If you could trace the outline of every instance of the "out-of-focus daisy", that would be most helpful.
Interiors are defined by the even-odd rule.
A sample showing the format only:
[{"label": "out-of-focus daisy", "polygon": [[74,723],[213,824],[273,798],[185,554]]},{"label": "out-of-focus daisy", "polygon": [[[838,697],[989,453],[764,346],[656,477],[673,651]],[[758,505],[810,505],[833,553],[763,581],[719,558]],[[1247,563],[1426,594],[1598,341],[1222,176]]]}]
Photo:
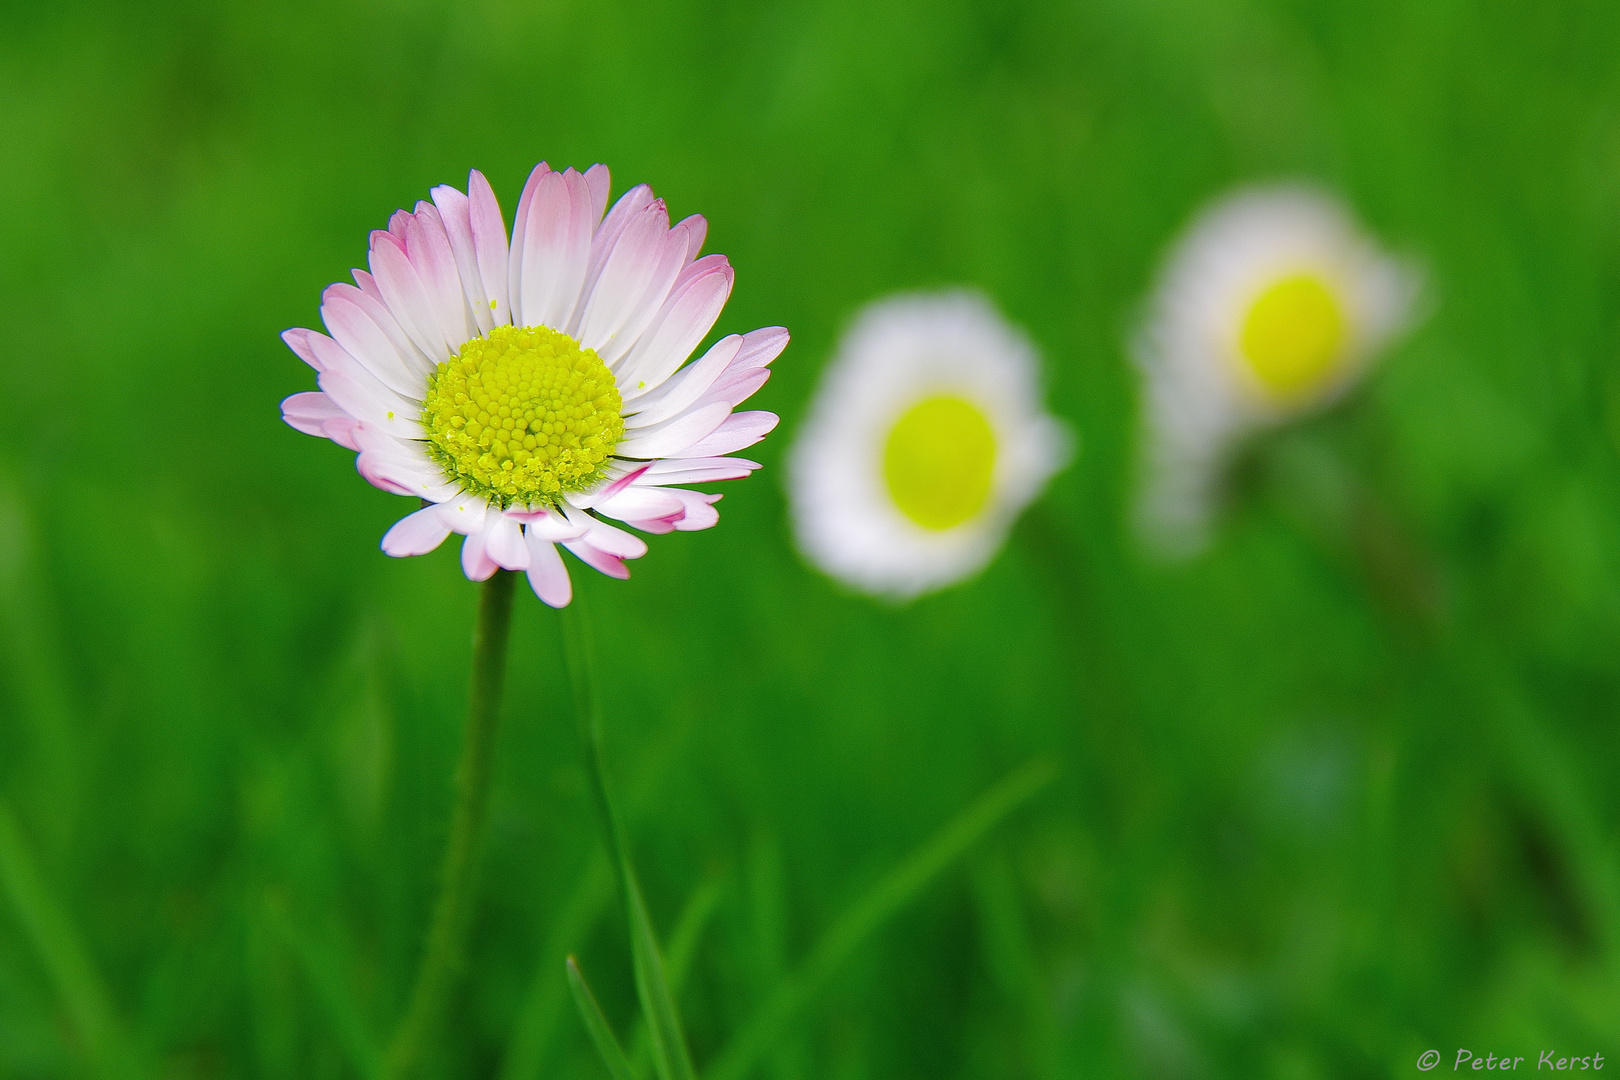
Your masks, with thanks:
[{"label": "out-of-focus daisy", "polygon": [[1004,321],[989,302],[973,293],[899,295],[872,304],[858,316],[826,373],[792,452],[789,476],[793,518],[800,547],[810,560],[834,577],[869,593],[906,598],[951,584],[981,570],[1000,547],[1013,520],[1070,456],[1067,430],[1042,410],[1037,353],[1024,335]]},{"label": "out-of-focus daisy", "polygon": [[326,289],[320,314],[331,336],[297,328],[282,337],[317,373],[321,392],[292,395],[282,405],[288,424],[359,452],[357,468],[372,485],[425,503],[390,529],[381,545],[390,556],[419,555],[435,549],[453,532],[465,535],[461,560],[468,578],[484,581],[499,568],[525,571],[537,595],[552,607],[568,604],[572,588],[556,544],[611,577],[628,577],[624,561],[646,553],[644,541],[604,521],[609,517],[650,533],[709,528],[718,521],[714,496],[674,485],[746,477],[758,463],[727,456],[762,439],[778,422],[771,412],[732,412],[768,379],[768,365],[789,340],[781,327],[724,337],[690,365],[687,359],[716,321],[732,287],[733,271],[723,255],[699,257],[707,222],[695,215],[671,227],[664,203],[644,184],[629,190],[606,214],[610,179],[606,166],[558,172],[541,163],[530,176],[517,206],[510,242],[501,210],[485,177],[472,171],[467,194],[445,185],[371,235],[369,270]]},{"label": "out-of-focus daisy", "polygon": [[1193,552],[1203,545],[1224,464],[1243,435],[1321,408],[1345,393],[1409,319],[1416,279],[1410,268],[1383,253],[1363,234],[1337,200],[1303,186],[1242,190],[1219,201],[1200,216],[1171,252],[1134,351],[1146,379],[1147,475],[1140,506],[1140,522],[1151,541],[1170,554]]}]

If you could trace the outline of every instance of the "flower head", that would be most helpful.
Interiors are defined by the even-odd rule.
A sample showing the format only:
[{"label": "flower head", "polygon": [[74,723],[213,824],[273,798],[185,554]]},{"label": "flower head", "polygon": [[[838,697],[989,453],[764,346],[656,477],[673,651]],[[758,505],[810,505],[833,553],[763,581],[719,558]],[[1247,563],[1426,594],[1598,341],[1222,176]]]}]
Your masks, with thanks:
[{"label": "flower head", "polygon": [[1028,340],[976,293],[898,295],[867,306],[842,341],[791,452],[790,490],[796,535],[803,553],[827,573],[863,591],[903,599],[956,582],[982,569],[999,549],[1013,520],[1070,456],[1068,431],[1041,409],[1037,355]]},{"label": "flower head", "polygon": [[425,502],[386,533],[382,550],[395,557],[434,551],[453,532],[465,535],[461,559],[468,578],[483,580],[500,568],[525,571],[537,595],[552,607],[568,604],[572,588],[556,544],[611,577],[629,577],[623,561],[645,554],[644,541],[604,520],[613,519],[652,534],[708,528],[718,521],[714,496],[676,485],[746,477],[758,463],[728,455],[761,440],[778,422],[771,412],[732,412],[768,379],[768,365],[788,343],[785,329],[769,328],[723,338],[690,365],[686,361],[717,320],[732,287],[733,271],[723,255],[699,256],[707,223],[696,215],[671,226],[665,206],[644,184],[628,191],[607,213],[608,169],[552,171],[544,162],[532,172],[518,204],[510,239],[496,198],[482,174],[471,172],[467,193],[445,186],[371,235],[369,271],[354,270],[355,285],[336,283],[323,293],[322,319],[330,335],[295,328],[282,337],[316,371],[320,391],[293,395],[281,407],[289,425],[359,452],[357,468],[373,486]]},{"label": "flower head", "polygon": [[1144,376],[1149,471],[1139,511],[1142,526],[1154,544],[1171,553],[1196,551],[1204,542],[1219,477],[1234,446],[1247,434],[1322,408],[1346,392],[1409,319],[1416,277],[1408,268],[1380,252],[1337,201],[1308,187],[1274,187],[1242,190],[1217,202],[1200,216],[1168,257],[1134,352]]}]

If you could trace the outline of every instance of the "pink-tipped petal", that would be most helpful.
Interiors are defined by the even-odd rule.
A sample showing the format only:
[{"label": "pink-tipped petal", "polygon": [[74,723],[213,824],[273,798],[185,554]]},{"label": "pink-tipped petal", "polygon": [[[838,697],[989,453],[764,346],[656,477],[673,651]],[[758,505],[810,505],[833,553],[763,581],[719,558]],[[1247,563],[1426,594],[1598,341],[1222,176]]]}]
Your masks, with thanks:
[{"label": "pink-tipped petal", "polygon": [[731,335],[715,343],[701,358],[679,371],[656,390],[637,396],[629,389],[623,392],[625,399],[636,412],[625,420],[627,430],[651,426],[677,415],[704,396],[733,363],[742,339],[737,335]]},{"label": "pink-tipped petal", "polygon": [[564,544],[566,548],[583,562],[605,575],[622,580],[629,579],[630,573],[622,560],[596,548],[586,541],[581,541]]},{"label": "pink-tipped petal", "polygon": [[510,255],[505,222],[498,202],[487,180],[480,171],[474,170],[469,174],[469,222],[484,297],[489,305],[494,325],[504,325],[513,321],[508,284]]},{"label": "pink-tipped petal", "polygon": [[419,201],[407,233],[407,255],[429,297],[441,334],[452,352],[476,332],[470,321],[470,310],[453,252],[440,214],[432,203]]},{"label": "pink-tipped petal", "polygon": [[521,244],[521,299],[518,310],[524,325],[543,325],[554,328],[566,328],[579,298],[592,242],[590,195],[582,176],[571,169],[561,173],[550,172],[540,178],[530,207]]},{"label": "pink-tipped petal", "polygon": [[508,288],[511,306],[511,320],[514,325],[534,325],[533,320],[525,320],[522,308],[522,265],[530,212],[542,180],[551,172],[547,163],[543,161],[531,171],[520,197],[514,219],[508,257]]},{"label": "pink-tipped petal", "polygon": [[380,290],[376,284],[374,277],[366,271],[354,268],[351,273],[358,287],[365,293],[380,303],[386,306]]},{"label": "pink-tipped petal", "polygon": [[773,430],[779,421],[776,414],[764,411],[749,411],[733,414],[709,435],[697,443],[668,456],[693,457],[703,457],[730,454],[757,443]]},{"label": "pink-tipped petal", "polygon": [[432,188],[431,194],[438,211],[455,260],[456,267],[472,317],[480,334],[487,335],[493,326],[493,314],[487,293],[482,283],[473,240],[468,196],[448,184]]},{"label": "pink-tipped petal", "polygon": [[322,426],[329,420],[347,416],[335,402],[322,392],[306,392],[289,396],[280,404],[284,422],[301,432],[319,437],[327,437]]},{"label": "pink-tipped petal", "polygon": [[678,369],[710,330],[722,311],[731,290],[734,274],[729,264],[723,264],[696,276],[683,287],[679,283],[660,313],[615,374],[621,386],[655,388]]},{"label": "pink-tipped petal", "polygon": [[747,369],[737,374],[728,373],[723,379],[719,380],[701,400],[705,404],[716,401],[722,401],[735,408],[754,394],[770,379],[771,371],[767,368]]},{"label": "pink-tipped petal", "polygon": [[644,556],[648,549],[646,542],[634,535],[596,518],[583,515],[589,522],[589,532],[586,538],[593,547],[622,559],[635,559]]},{"label": "pink-tipped petal", "polygon": [[500,568],[487,553],[486,548],[488,530],[467,535],[461,550],[461,559],[464,572],[468,579],[474,581],[485,581]]},{"label": "pink-tipped petal", "polygon": [[504,569],[516,571],[528,569],[529,561],[529,550],[524,542],[520,523],[511,517],[497,515],[486,531],[485,551],[488,556]]},{"label": "pink-tipped petal", "polygon": [[655,486],[713,482],[744,478],[760,467],[759,463],[739,458],[723,457],[662,459],[639,478],[638,485]]},{"label": "pink-tipped petal", "polygon": [[597,162],[584,172],[583,179],[590,194],[591,220],[594,229],[602,220],[610,195],[611,181],[608,166]]},{"label": "pink-tipped petal", "polygon": [[589,531],[590,518],[586,515],[580,515],[584,519],[576,522],[555,511],[545,510],[527,514],[508,514],[524,522],[527,534],[552,543],[582,539]]},{"label": "pink-tipped petal", "polygon": [[679,516],[685,509],[684,503],[668,489],[653,487],[639,487],[633,486],[594,506],[596,512],[623,521],[637,521]]},{"label": "pink-tipped petal", "polygon": [[293,328],[283,332],[281,336],[283,340],[296,355],[317,372],[323,371],[322,364],[315,354],[308,337],[312,332],[303,328]]},{"label": "pink-tipped petal", "polygon": [[654,201],[653,193],[648,185],[642,184],[633,188],[622,196],[597,227],[593,236],[592,249],[582,290],[587,294],[593,291],[608,258],[614,250],[628,223],[642,210]]},{"label": "pink-tipped petal", "polygon": [[427,290],[405,253],[385,236],[372,246],[370,261],[372,273],[388,308],[410,339],[435,364],[449,357],[451,351],[439,322]]},{"label": "pink-tipped petal", "polygon": [[526,530],[525,542],[529,552],[528,579],[533,590],[542,601],[553,608],[560,608],[568,605],[572,596],[571,582],[566,568],[553,543],[542,538],[531,529]]},{"label": "pink-tipped petal", "polygon": [[335,443],[353,451],[358,451],[357,435],[362,426],[360,422],[347,415],[343,415],[326,420],[322,425],[321,433]]},{"label": "pink-tipped petal", "polygon": [[708,224],[706,219],[701,215],[694,214],[683,220],[678,224],[685,227],[688,245],[687,251],[684,263],[689,265],[698,257],[706,238]]},{"label": "pink-tipped petal", "polygon": [[583,308],[577,334],[581,344],[594,349],[610,366],[632,346],[637,338],[658,311],[680,271],[685,246],[683,234],[677,235],[668,226],[667,214],[661,201],[655,201],[630,222],[606,263]]},{"label": "pink-tipped petal", "polygon": [[437,506],[430,506],[407,516],[394,524],[382,538],[381,549],[391,557],[407,557],[425,554],[437,549],[450,534],[451,529],[440,520]]},{"label": "pink-tipped petal", "polygon": [[685,509],[683,516],[674,523],[677,531],[698,531],[710,528],[718,523],[719,515],[713,504],[719,501],[723,496],[719,494],[712,494],[678,489],[668,489],[683,502]]},{"label": "pink-tipped petal", "polygon": [[688,448],[715,432],[731,414],[731,407],[723,402],[697,408],[654,427],[628,432],[615,451],[620,457],[632,459],[647,459],[671,456],[707,456],[685,452]]},{"label": "pink-tipped petal", "polygon": [[358,301],[370,301],[364,293],[352,286],[337,283],[325,290],[321,312],[323,321],[332,337],[372,375],[389,388],[409,399],[419,399],[425,391],[425,373],[414,368],[389,339],[380,326],[371,318]]},{"label": "pink-tipped petal", "polygon": [[733,371],[748,368],[761,368],[767,366],[783,351],[790,340],[790,333],[783,327],[768,327],[755,330],[743,335],[743,342],[733,366]]},{"label": "pink-tipped petal", "polygon": [[422,498],[435,502],[451,497],[456,493],[455,487],[447,483],[442,474],[430,461],[380,449],[363,449],[356,460],[357,470],[371,483],[378,488],[397,494]]}]

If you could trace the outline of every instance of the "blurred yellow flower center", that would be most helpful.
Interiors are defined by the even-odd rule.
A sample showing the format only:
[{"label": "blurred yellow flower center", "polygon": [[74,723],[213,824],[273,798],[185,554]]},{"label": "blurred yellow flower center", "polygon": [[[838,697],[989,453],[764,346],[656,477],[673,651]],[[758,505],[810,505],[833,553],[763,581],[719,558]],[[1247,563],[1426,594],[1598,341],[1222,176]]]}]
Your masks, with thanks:
[{"label": "blurred yellow flower center", "polygon": [[604,464],[623,435],[622,400],[611,371],[593,350],[583,349],[572,337],[548,328],[499,326],[486,337],[468,341],[455,358],[439,364],[429,381],[420,422],[427,431],[429,452],[453,483],[502,507],[555,504],[562,493],[585,490],[602,478]]},{"label": "blurred yellow flower center", "polygon": [[983,410],[969,401],[949,394],[924,399],[904,412],[890,432],[884,449],[883,470],[890,496],[904,515],[918,525],[929,530],[947,530],[970,520],[982,509],[990,492],[996,453],[995,434]]},{"label": "blurred yellow flower center", "polygon": [[1310,274],[1297,274],[1280,279],[1262,291],[1249,310],[1240,335],[1243,358],[1268,392],[1278,399],[1297,398],[1317,388],[1336,369],[1344,351],[1348,329],[1345,311],[1336,293],[1320,278]]}]

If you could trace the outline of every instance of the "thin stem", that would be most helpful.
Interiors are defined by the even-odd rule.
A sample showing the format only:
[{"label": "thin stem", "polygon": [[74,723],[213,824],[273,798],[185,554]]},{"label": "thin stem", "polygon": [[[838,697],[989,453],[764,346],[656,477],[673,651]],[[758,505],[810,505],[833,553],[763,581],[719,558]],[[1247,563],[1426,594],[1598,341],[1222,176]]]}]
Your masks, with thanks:
[{"label": "thin stem", "polygon": [[383,1080],[402,1080],[414,1070],[459,982],[464,968],[464,947],[476,877],[476,853],[488,807],[493,746],[503,690],[515,574],[501,569],[482,585],[478,618],[474,639],[468,716],[455,783],[455,801],[437,901],[406,1014],[391,1044],[382,1071]]}]

